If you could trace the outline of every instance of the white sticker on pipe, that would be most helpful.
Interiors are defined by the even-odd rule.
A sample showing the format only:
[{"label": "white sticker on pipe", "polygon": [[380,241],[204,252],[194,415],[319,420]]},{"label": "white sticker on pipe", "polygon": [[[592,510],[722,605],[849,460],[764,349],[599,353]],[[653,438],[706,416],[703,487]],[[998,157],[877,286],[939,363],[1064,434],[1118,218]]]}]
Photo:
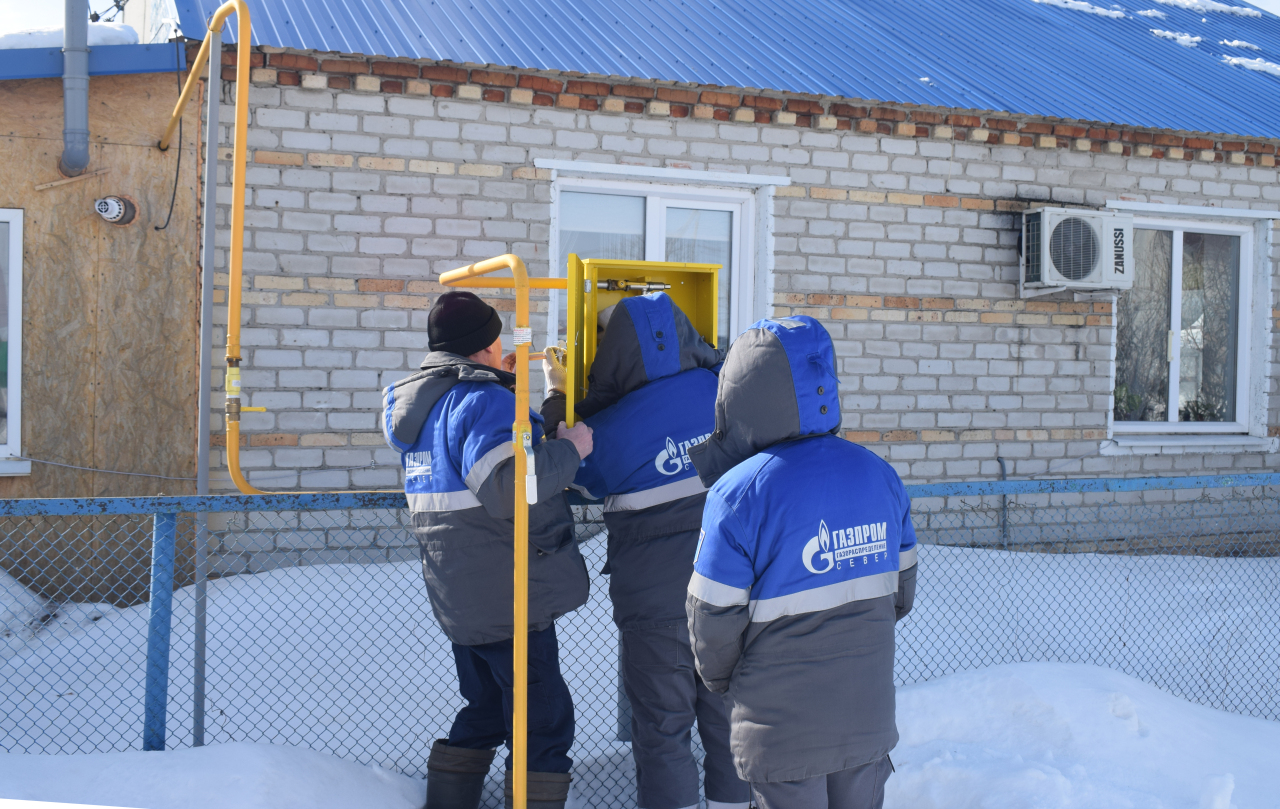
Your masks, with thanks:
[{"label": "white sticker on pipe", "polygon": [[532,328],[517,328],[514,329],[514,344],[518,346],[519,345],[530,343],[532,342]]}]

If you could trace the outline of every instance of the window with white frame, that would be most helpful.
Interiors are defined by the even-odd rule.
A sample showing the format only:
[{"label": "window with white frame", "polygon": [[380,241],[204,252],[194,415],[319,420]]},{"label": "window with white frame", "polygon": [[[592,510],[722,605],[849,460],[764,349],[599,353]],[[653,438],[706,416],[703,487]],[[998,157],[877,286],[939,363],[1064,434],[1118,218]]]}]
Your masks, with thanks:
[{"label": "window with white frame", "polygon": [[21,210],[0,209],[0,475],[27,474],[30,468],[29,462],[19,460],[21,455],[21,343],[22,313],[22,238],[23,214]]},{"label": "window with white frame", "polygon": [[1247,433],[1251,422],[1251,334],[1256,327],[1250,314],[1254,277],[1254,228],[1249,225],[1136,218],[1134,234],[1135,262],[1134,287],[1118,295],[1115,311],[1116,349],[1112,423],[1115,433]]},{"label": "window with white frame", "polygon": [[[753,231],[755,197],[751,191],[738,189],[696,188],[587,179],[564,178],[558,181],[553,223],[555,228],[556,262],[552,275],[563,276],[570,253],[583,259],[596,258],[721,264],[717,345],[722,346],[753,322],[755,310]],[[557,295],[549,325],[548,342],[565,340],[564,299]]]}]

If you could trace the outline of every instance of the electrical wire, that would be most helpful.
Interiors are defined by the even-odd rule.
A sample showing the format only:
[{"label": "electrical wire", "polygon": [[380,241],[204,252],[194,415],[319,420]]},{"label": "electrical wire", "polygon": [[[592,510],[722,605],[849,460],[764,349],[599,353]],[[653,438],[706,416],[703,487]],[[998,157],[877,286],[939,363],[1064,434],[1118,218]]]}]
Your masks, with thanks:
[{"label": "electrical wire", "polygon": [[[32,458],[24,456],[13,456],[18,459],[35,463],[89,472],[127,476],[133,476],[178,481],[196,481],[196,478],[167,476],[147,473],[130,472],[81,466]],[[270,480],[297,476],[311,472],[348,471],[382,468],[389,468],[390,465],[372,462],[366,465],[335,468],[331,467],[311,469],[300,469],[294,472],[283,472],[275,474],[253,476],[255,480]]]},{"label": "electrical wire", "polygon": [[145,473],[127,472],[94,468],[37,459],[24,456],[14,456],[19,459],[35,463],[84,471],[129,476],[135,476],[180,481],[194,481],[196,478],[174,477]]},{"label": "electrical wire", "polygon": [[[172,195],[167,217],[164,225],[153,227],[156,232],[167,228],[171,220],[176,200],[176,193],[180,178],[181,160],[183,149],[183,119],[179,116],[177,139],[177,156]],[[180,70],[175,72],[178,79],[179,98],[181,97],[182,87],[182,74]],[[180,48],[182,43],[175,41],[175,48]]]}]

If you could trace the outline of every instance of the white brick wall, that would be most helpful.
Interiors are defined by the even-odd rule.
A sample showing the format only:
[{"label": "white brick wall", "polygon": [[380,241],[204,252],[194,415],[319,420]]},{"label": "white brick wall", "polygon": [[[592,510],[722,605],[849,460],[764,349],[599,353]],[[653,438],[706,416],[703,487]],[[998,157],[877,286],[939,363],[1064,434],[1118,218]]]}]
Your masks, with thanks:
[{"label": "white brick wall", "polygon": [[[997,476],[997,455],[1009,459],[1011,475],[1128,475],[1279,466],[1274,456],[1261,453],[1100,456],[1107,421],[1112,330],[1109,308],[1059,296],[1028,302],[1016,299],[1017,213],[1028,201],[1099,205],[1117,197],[1165,203],[1280,209],[1276,168],[1139,156],[1072,146],[1000,145],[956,140],[945,125],[928,138],[698,119],[325,89],[254,86],[245,252],[244,383],[251,404],[271,411],[243,416],[250,445],[241,455],[251,481],[266,487],[393,487],[398,483],[397,458],[376,433],[380,388],[415,369],[426,349],[425,328],[439,273],[488,256],[513,251],[538,275],[547,275],[551,181],[532,166],[537,157],[790,176],[794,185],[779,190],[774,209],[775,311],[812,314],[823,319],[837,345],[847,435],[873,447],[913,481]],[[225,227],[230,190],[221,187],[219,223]],[[222,111],[224,147],[234,112],[229,103]],[[219,284],[226,285],[225,251],[219,257]],[[1274,394],[1267,424],[1280,425]],[[226,187],[228,163],[222,162],[218,182]],[[212,402],[220,425],[221,397]]]}]

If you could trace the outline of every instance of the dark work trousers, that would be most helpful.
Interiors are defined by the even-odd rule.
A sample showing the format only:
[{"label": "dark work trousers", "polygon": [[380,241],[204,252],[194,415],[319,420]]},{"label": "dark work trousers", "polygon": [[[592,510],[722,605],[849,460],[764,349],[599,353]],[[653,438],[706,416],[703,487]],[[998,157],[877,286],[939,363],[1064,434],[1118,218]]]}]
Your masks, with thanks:
[{"label": "dark work trousers", "polygon": [[[458,712],[448,736],[448,745],[469,749],[494,749],[505,743],[510,751],[513,704],[513,645],[511,639],[477,646],[453,645],[460,692],[468,704]],[[561,674],[558,657],[558,645],[554,624],[545,630],[529,633],[528,740],[528,769],[533,772],[568,773],[572,764],[568,754],[574,735],[574,708],[569,690]]]},{"label": "dark work trousers", "polygon": [[889,758],[885,756],[873,762],[822,776],[796,781],[760,783],[751,783],[759,809],[882,809],[885,785],[892,770]]},{"label": "dark work trousers", "polygon": [[729,716],[723,696],[710,692],[696,674],[686,621],[667,626],[621,631],[621,657],[624,687],[632,709],[632,747],[637,773],[637,804],[640,809],[682,809],[699,804],[699,772],[691,746],[691,734],[695,719],[706,755],[704,761],[706,799],[726,803],[746,803],[750,797],[749,786],[736,775],[729,746]]}]

